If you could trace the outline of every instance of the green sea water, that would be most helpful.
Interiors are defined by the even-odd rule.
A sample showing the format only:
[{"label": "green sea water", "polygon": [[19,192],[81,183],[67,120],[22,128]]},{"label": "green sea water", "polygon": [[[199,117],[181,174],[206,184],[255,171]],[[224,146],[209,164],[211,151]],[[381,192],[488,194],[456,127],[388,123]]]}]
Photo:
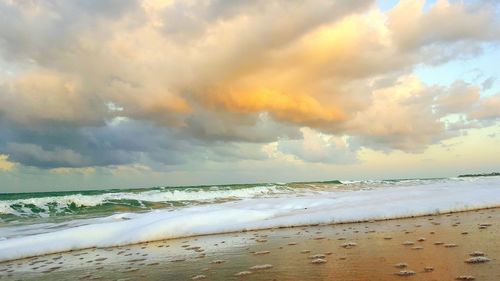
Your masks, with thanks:
[{"label": "green sea water", "polygon": [[340,181],[336,180],[311,182],[238,184],[226,185],[181,186],[123,189],[88,190],[74,191],[43,192],[21,193],[0,193],[0,226],[15,224],[24,224],[52,222],[59,222],[70,220],[100,217],[118,213],[151,211],[156,209],[175,208],[205,204],[210,204],[249,198],[279,196],[285,194],[299,196],[303,194],[328,190],[350,191],[358,189],[371,189],[383,186],[388,186],[404,184],[419,184],[426,181],[437,181],[446,179],[408,179],[403,180],[355,181]]}]

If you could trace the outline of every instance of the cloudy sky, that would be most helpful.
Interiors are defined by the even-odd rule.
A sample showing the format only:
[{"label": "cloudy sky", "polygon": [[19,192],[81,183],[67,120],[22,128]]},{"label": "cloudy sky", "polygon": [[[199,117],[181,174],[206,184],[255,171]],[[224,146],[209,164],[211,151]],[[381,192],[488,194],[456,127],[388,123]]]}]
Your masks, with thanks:
[{"label": "cloudy sky", "polygon": [[500,164],[500,3],[493,0],[382,1],[366,0],[341,1],[323,0],[231,0],[107,0],[64,1],[60,0],[0,0],[0,191],[62,190],[98,188],[309,180],[428,177],[453,176],[461,173],[499,171]]}]

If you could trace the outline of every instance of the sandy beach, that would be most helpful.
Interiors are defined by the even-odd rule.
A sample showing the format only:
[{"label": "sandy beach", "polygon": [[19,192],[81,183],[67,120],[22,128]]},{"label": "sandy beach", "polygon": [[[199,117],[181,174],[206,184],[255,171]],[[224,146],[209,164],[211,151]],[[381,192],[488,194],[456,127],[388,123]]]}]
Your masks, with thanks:
[{"label": "sandy beach", "polygon": [[482,210],[396,220],[274,229],[194,237],[161,241],[104,249],[95,248],[0,263],[0,280],[215,280],[410,280],[500,280],[500,228],[497,222],[500,221],[500,208]]}]

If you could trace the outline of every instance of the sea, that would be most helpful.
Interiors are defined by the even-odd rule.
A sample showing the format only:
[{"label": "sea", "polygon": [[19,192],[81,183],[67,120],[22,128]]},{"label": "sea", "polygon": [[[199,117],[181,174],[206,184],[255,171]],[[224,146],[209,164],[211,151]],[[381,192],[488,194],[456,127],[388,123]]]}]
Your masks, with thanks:
[{"label": "sea", "polygon": [[53,192],[19,193],[0,193],[0,262],[66,251],[97,247],[104,248],[166,239],[263,229],[392,219],[500,207],[500,176],[484,177],[463,177],[419,179],[302,182],[166,187]]}]

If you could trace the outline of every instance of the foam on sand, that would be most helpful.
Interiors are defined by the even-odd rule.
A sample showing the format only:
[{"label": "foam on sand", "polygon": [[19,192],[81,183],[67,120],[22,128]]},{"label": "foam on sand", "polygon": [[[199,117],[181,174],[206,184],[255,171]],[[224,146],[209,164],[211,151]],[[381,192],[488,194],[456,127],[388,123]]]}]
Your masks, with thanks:
[{"label": "foam on sand", "polygon": [[4,261],[65,251],[95,247],[108,247],[173,238],[248,230],[326,223],[339,223],[400,218],[440,213],[462,211],[500,206],[500,178],[493,178],[488,180],[474,181],[443,182],[424,186],[403,186],[348,192],[324,192],[316,194],[309,194],[301,197],[286,195],[275,198],[253,198],[224,203],[189,207],[172,210],[158,210],[146,213],[124,214],[103,218],[97,223],[70,227],[33,235],[8,238],[0,241],[0,261]]}]

